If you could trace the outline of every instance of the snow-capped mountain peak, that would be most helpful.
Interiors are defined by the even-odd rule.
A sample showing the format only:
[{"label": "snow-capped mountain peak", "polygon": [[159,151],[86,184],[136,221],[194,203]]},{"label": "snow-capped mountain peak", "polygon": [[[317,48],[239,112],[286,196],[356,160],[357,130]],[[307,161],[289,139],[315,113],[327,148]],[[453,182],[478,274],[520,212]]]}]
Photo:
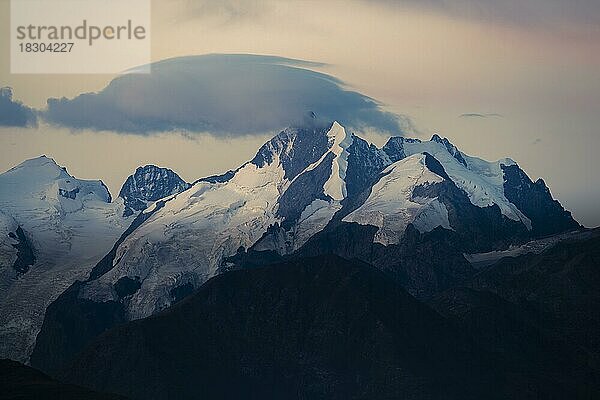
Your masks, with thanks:
[{"label": "snow-capped mountain peak", "polygon": [[406,140],[402,142],[402,149],[406,156],[426,152],[430,154],[441,163],[452,181],[467,194],[473,205],[480,207],[485,207],[496,205],[500,208],[502,214],[512,220],[521,222],[530,229],[531,224],[528,218],[512,203],[504,195],[504,173],[501,166],[501,162],[489,162],[478,158],[465,155],[446,139],[442,139],[435,134],[431,141],[410,141]]},{"label": "snow-capped mountain peak", "polygon": [[0,353],[22,360],[28,356],[43,318],[46,306],[51,302],[75,280],[85,278],[93,266],[110,248],[126,228],[129,220],[122,218],[123,208],[122,202],[111,202],[111,195],[101,180],[81,180],[70,175],[65,168],[59,166],[52,158],[41,156],[24,162],[0,175],[0,209],[2,213],[0,230],[3,234],[0,255]]},{"label": "snow-capped mountain peak", "polygon": [[2,174],[3,179],[8,182],[14,187],[20,186],[24,188],[62,178],[71,178],[65,168],[59,166],[52,158],[43,155],[38,157],[26,160]]},{"label": "snow-capped mountain peak", "polygon": [[324,154],[328,151],[331,145],[328,135],[331,125],[318,120],[309,120],[306,125],[298,127],[289,127],[285,129],[263,145],[258,151],[256,155],[250,162],[261,168],[266,164],[271,164],[276,156],[284,172],[285,179],[290,182],[294,180],[297,176],[321,159]]},{"label": "snow-capped mountain peak", "polygon": [[[51,203],[58,212],[68,213],[80,209],[86,201],[95,201],[110,203],[112,199],[107,187],[101,180],[81,180],[70,175],[65,167],[59,166],[53,159],[44,155],[26,161],[0,175],[0,184],[4,189],[0,196],[0,201],[9,209],[22,208],[23,210],[32,209],[37,205]],[[23,198],[23,203],[18,206],[10,200],[16,197]]]},{"label": "snow-capped mountain peak", "polygon": [[434,134],[431,139],[431,141],[438,143],[443,145],[450,154],[458,161],[466,167],[467,167],[467,164],[461,153],[455,145],[450,142],[447,138],[441,138],[438,134]]},{"label": "snow-capped mountain peak", "polygon": [[319,159],[307,167],[302,173],[307,173],[314,170],[325,163],[331,163],[331,167],[329,173],[328,178],[323,186],[323,194],[334,200],[339,201],[343,200],[347,196],[345,179],[348,165],[348,150],[353,142],[353,136],[346,131],[336,120],[326,132],[327,146]]}]

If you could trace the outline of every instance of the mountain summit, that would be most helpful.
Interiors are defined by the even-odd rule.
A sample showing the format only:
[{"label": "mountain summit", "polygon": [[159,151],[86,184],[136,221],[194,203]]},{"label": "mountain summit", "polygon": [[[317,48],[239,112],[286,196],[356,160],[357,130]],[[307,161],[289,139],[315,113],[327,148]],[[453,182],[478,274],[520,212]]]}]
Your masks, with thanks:
[{"label": "mountain summit", "polygon": [[125,208],[123,216],[126,217],[147,208],[148,203],[187,190],[191,185],[183,180],[174,172],[167,168],[162,168],[152,165],[145,165],[147,166],[137,168],[134,174],[129,176],[119,192],[119,197],[124,200]]},{"label": "mountain summit", "polygon": [[37,333],[42,323],[46,307],[51,302],[77,279],[84,279],[94,265],[111,247],[128,225],[128,221],[122,218],[123,206],[120,201],[112,202],[111,195],[102,181],[77,179],[56,163],[52,158],[42,156],[24,162],[0,175],[0,289],[0,354],[22,361],[26,360],[33,347]]}]

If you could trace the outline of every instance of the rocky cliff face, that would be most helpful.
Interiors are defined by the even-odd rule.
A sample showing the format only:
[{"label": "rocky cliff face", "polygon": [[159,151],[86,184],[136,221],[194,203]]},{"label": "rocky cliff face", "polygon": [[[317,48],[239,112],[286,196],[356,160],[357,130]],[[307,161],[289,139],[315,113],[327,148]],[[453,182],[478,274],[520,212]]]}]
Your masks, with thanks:
[{"label": "rocky cliff face", "polygon": [[147,165],[143,167],[138,167],[133,175],[129,176],[119,192],[119,197],[123,199],[125,205],[124,216],[126,217],[140,211],[146,209],[149,203],[181,192],[189,188],[191,185],[181,179],[176,173],[171,170],[166,168],[162,168],[152,165]]},{"label": "rocky cliff face", "polygon": [[502,169],[504,173],[504,190],[505,196],[523,212],[532,221],[532,228],[536,235],[543,236],[553,234],[564,231],[577,229],[581,227],[573,218],[570,212],[564,209],[558,201],[553,199],[549,189],[541,178],[533,182],[520,167],[516,165],[502,165]]}]

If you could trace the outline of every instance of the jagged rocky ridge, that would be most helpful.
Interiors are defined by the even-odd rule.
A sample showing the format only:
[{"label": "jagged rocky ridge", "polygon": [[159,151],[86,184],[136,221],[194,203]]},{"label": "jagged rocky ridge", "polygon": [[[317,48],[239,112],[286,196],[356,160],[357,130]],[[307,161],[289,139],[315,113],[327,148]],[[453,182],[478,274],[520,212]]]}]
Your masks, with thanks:
[{"label": "jagged rocky ridge", "polygon": [[124,213],[124,218],[148,207],[149,203],[153,202],[188,189],[191,185],[180,178],[176,173],[171,170],[166,168],[162,168],[152,165],[145,165],[147,166],[137,168],[134,174],[128,177],[121,189],[119,195],[124,201],[125,208]]},{"label": "jagged rocky ridge", "polygon": [[[43,370],[57,370],[64,366],[64,360],[46,358],[52,349],[45,346],[57,331],[77,323],[90,328],[77,338],[63,337],[73,347],[64,354],[74,354],[98,334],[117,323],[149,316],[168,307],[218,273],[235,267],[297,256],[313,256],[332,253],[347,258],[357,258],[376,266],[404,286],[412,294],[423,300],[467,280],[476,272],[462,254],[501,249],[543,235],[580,227],[559,204],[558,222],[540,230],[533,210],[509,200],[507,193],[521,193],[520,198],[528,198],[532,191],[525,186],[516,187],[505,171],[521,169],[510,159],[488,162],[462,153],[446,139],[436,136],[430,141],[393,137],[381,149],[348,132],[338,123],[323,123],[316,119],[301,128],[287,128],[262,146],[251,161],[223,175],[199,180],[184,192],[166,197],[143,213],[137,223],[123,235],[86,281],[75,284],[50,307],[33,358]],[[537,195],[535,202],[557,209],[551,196]]]}]

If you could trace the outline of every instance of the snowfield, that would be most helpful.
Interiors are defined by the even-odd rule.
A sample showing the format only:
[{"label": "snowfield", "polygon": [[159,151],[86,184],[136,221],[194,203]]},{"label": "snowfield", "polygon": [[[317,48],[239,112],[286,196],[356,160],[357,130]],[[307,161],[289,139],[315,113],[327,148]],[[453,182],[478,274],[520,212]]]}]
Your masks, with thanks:
[{"label": "snowfield", "polygon": [[[25,162],[0,175],[0,233],[3,239],[0,243],[0,355],[21,361],[27,361],[42,323],[46,307],[76,280],[86,279],[91,269],[110,249],[121,234],[127,227],[130,220],[122,218],[123,208],[122,202],[111,202],[110,194],[102,182],[81,180],[72,177],[51,159],[44,156]],[[16,258],[16,249],[9,250],[16,241],[7,234],[16,231],[18,226],[23,230],[35,255],[35,262],[26,273],[19,273],[12,268]]]},{"label": "snowfield", "polygon": [[375,226],[379,228],[374,240],[384,245],[397,244],[402,236],[408,224],[412,223],[422,232],[430,231],[439,226],[450,229],[447,209],[436,199],[422,199],[413,197],[413,191],[416,186],[432,184],[442,182],[443,178],[428,170],[425,164],[425,156],[421,154],[415,154],[392,164],[383,171],[383,176],[373,187],[370,195],[362,206],[345,217],[343,221]]}]

